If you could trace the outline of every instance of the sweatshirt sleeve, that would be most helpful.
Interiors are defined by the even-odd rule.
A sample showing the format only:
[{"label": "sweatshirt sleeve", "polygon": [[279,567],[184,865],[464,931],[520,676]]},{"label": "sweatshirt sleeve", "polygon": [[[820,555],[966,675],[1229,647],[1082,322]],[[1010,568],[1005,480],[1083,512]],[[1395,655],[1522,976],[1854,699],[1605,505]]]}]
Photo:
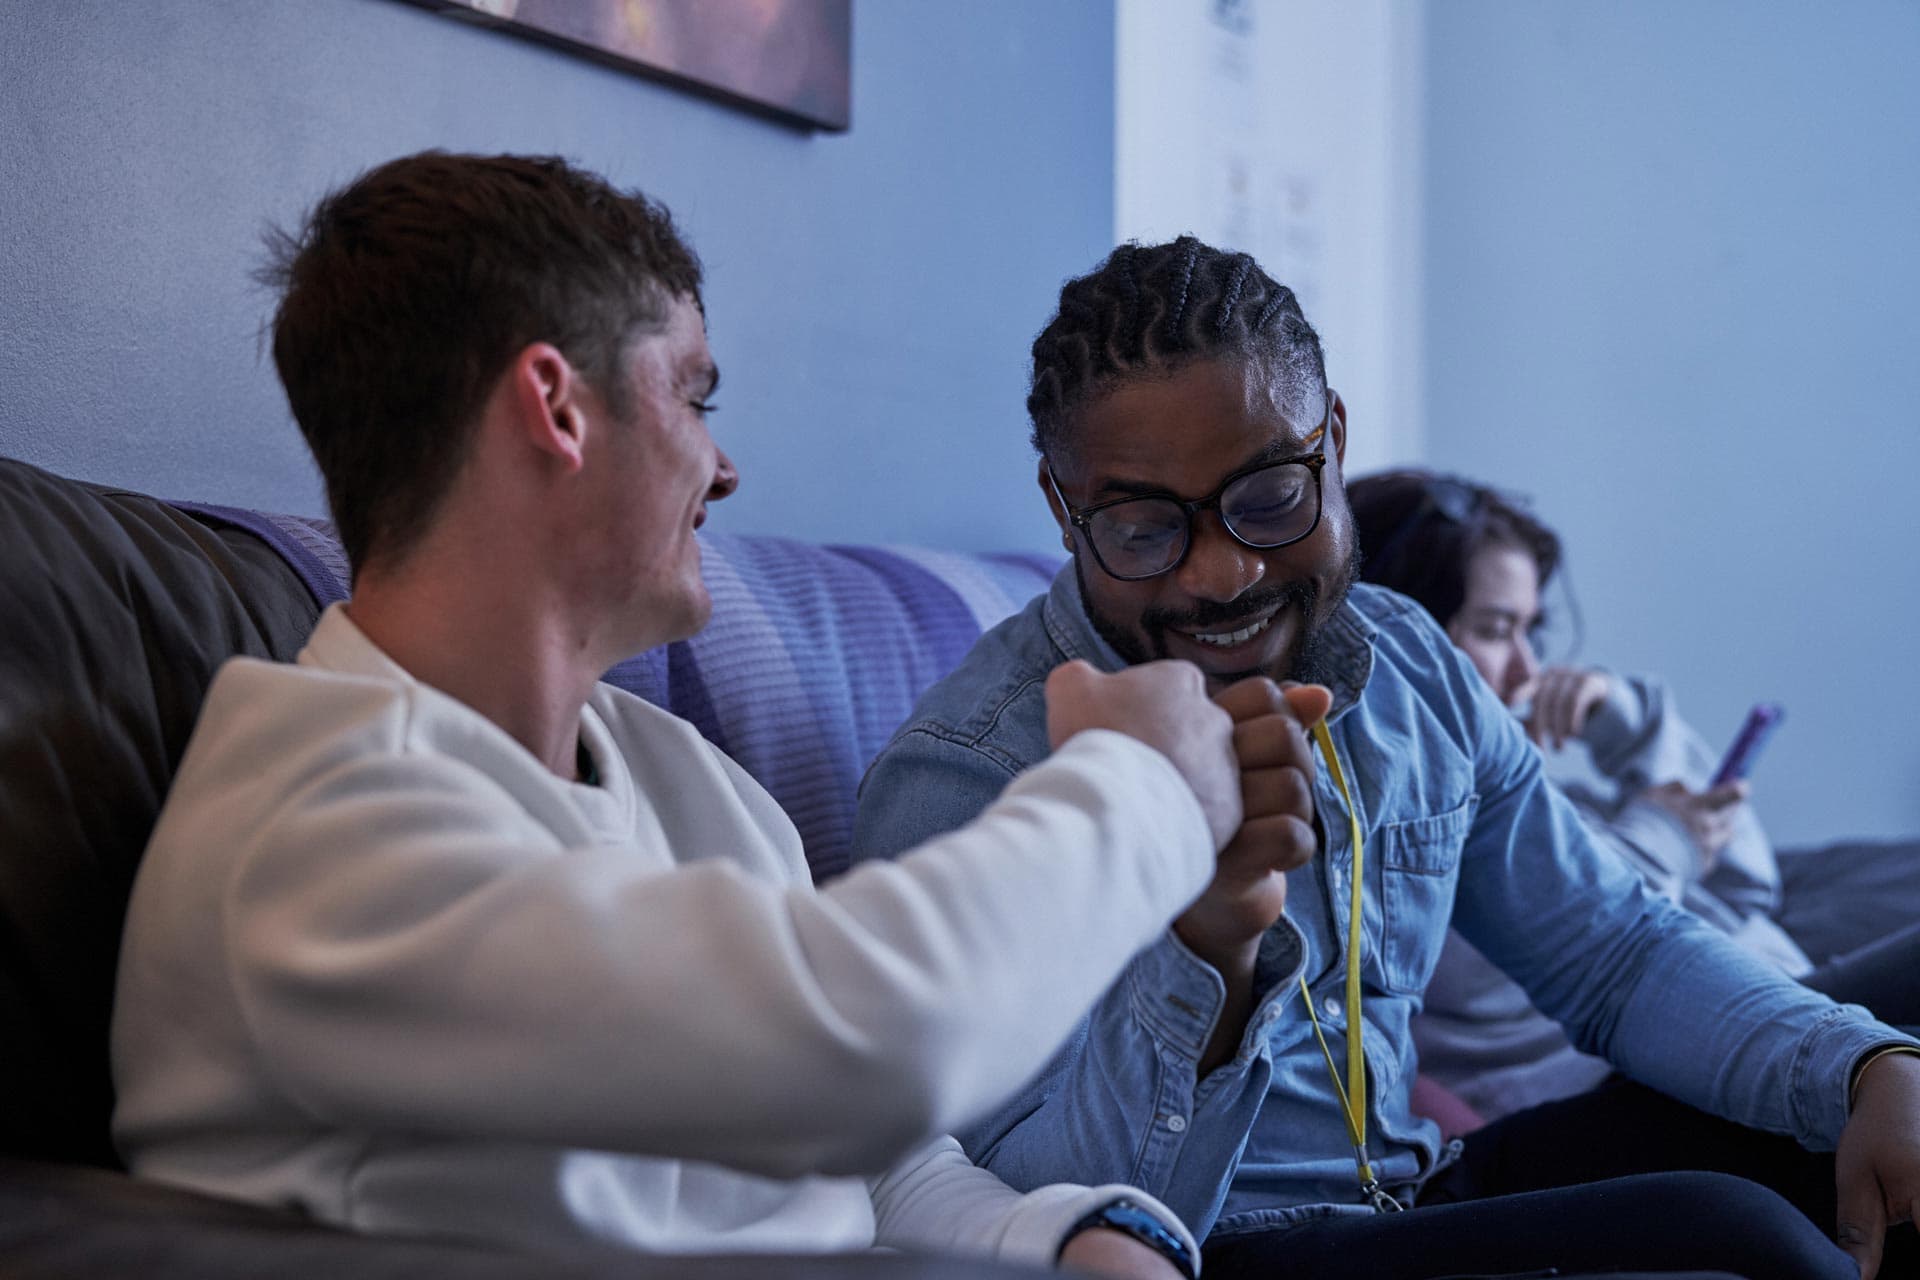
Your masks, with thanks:
[{"label": "sweatshirt sleeve", "polygon": [[1644,794],[1651,788],[1675,780],[1698,792],[1707,789],[1719,760],[1704,740],[1681,716],[1665,683],[1653,677],[1610,673],[1610,690],[1581,733],[1596,770],[1615,784],[1618,792],[1609,812],[1583,812],[1599,836],[1639,870],[1657,894],[1697,909],[1703,904],[1687,897],[1689,887],[1704,881],[1705,893],[1725,904],[1734,919],[1771,911],[1779,902],[1779,873],[1770,842],[1751,805],[1743,805],[1735,817],[1731,838],[1710,868],[1683,823]]},{"label": "sweatshirt sleeve", "polygon": [[[979,1122],[957,1132],[969,1155],[1011,1186],[1028,1190],[1079,1179],[1131,1183],[1155,1195],[1203,1236],[1219,1214],[1272,1076],[1271,1033],[1303,970],[1307,947],[1297,928],[1284,917],[1264,939],[1254,989],[1255,1007],[1234,1056],[1203,1077],[1198,1067],[1226,998],[1220,975],[1167,929],[1133,958],[1046,1067]],[[861,787],[852,856],[873,866],[989,810],[1013,773],[1005,758],[922,724],[896,737],[873,763]]]},{"label": "sweatshirt sleeve", "polygon": [[[1118,733],[1088,731],[1017,781],[981,818],[893,863],[861,868],[820,890],[753,877],[719,850],[691,851],[671,867],[637,858],[632,847],[537,848],[512,803],[457,760],[414,754],[355,756],[293,793],[235,864],[224,890],[221,924],[235,993],[264,1073],[294,1104],[328,1125],[574,1145],[715,1162],[767,1176],[874,1173],[929,1137],[974,1120],[1040,1066],[1125,961],[1201,890],[1212,868],[1212,842],[1197,800],[1166,757]],[[675,796],[658,803],[718,803],[713,797]]]},{"label": "sweatshirt sleeve", "polygon": [[1620,787],[1623,798],[1664,782],[1679,780],[1697,788],[1705,787],[1713,763],[1704,741],[1677,715],[1665,684],[1655,678],[1608,672],[1609,692],[1592,713],[1580,734],[1598,771]]},{"label": "sweatshirt sleeve", "polygon": [[943,1137],[909,1154],[884,1175],[869,1181],[876,1217],[876,1243],[884,1247],[954,1254],[986,1254],[1007,1262],[1050,1268],[1068,1237],[1067,1231],[1088,1213],[1123,1197],[1148,1211],[1185,1243],[1194,1258],[1200,1253],[1189,1231],[1169,1209],[1141,1191],[1121,1184],[1091,1187],[1063,1183],[1041,1186],[1023,1194],[1014,1191],[993,1174],[970,1163],[952,1138]]},{"label": "sweatshirt sleeve", "polygon": [[1595,840],[1617,852],[1638,871],[1654,893],[1676,903],[1682,903],[1690,886],[1699,880],[1705,869],[1700,848],[1679,819],[1645,796],[1637,796],[1606,817],[1583,811]]}]

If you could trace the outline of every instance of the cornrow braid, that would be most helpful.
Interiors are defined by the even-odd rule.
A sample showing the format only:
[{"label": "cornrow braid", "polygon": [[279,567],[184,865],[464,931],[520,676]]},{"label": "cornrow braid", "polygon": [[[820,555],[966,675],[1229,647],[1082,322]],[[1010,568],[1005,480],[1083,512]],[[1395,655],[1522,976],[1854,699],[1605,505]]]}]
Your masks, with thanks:
[{"label": "cornrow braid", "polygon": [[1173,329],[1178,330],[1183,324],[1194,271],[1199,251],[1198,241],[1188,241],[1182,264],[1182,272],[1178,295],[1170,325]]},{"label": "cornrow braid", "polygon": [[1128,306],[1126,322],[1128,335],[1137,335],[1140,327],[1140,307],[1141,291],[1134,265],[1135,246],[1130,244],[1125,247],[1125,253],[1120,262],[1120,268],[1127,288]]},{"label": "cornrow braid", "polygon": [[1223,336],[1231,322],[1236,305],[1247,278],[1254,266],[1252,258],[1242,254],[1236,263],[1221,306],[1216,326],[1217,335]]},{"label": "cornrow braid", "polygon": [[1188,235],[1167,244],[1122,244],[1094,271],[1064,284],[1056,313],[1032,344],[1033,368],[1027,407],[1033,426],[1032,445],[1049,456],[1066,444],[1076,413],[1089,402],[1125,379],[1162,374],[1192,360],[1206,358],[1268,359],[1286,402],[1318,416],[1325,387],[1324,359],[1319,337],[1304,317],[1294,293],[1268,276],[1249,255],[1214,248]]}]

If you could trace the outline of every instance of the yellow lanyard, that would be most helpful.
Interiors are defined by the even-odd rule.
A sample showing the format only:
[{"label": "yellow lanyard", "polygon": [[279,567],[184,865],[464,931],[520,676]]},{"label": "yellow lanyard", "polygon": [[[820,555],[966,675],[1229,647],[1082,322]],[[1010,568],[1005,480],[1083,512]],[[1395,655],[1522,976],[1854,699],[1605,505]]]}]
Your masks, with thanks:
[{"label": "yellow lanyard", "polygon": [[1307,1012],[1339,1100],[1356,1160],[1361,1190],[1377,1212],[1392,1212],[1404,1207],[1378,1185],[1369,1160],[1366,1143],[1367,1102],[1361,1003],[1361,955],[1363,935],[1363,843],[1357,809],[1324,719],[1313,726],[1313,732],[1334,783],[1348,809],[1353,862],[1345,992],[1346,1016],[1347,1079],[1344,1085],[1317,1016],[1304,972],[1299,979]]}]

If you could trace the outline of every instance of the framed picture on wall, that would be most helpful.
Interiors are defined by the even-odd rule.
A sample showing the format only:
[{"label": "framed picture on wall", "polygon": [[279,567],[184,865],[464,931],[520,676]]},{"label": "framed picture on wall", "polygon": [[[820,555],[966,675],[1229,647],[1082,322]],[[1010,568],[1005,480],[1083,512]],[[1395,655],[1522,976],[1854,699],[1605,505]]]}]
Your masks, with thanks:
[{"label": "framed picture on wall", "polygon": [[851,0],[409,0],[421,6],[554,45],[596,61],[810,128],[842,132],[850,127]]}]

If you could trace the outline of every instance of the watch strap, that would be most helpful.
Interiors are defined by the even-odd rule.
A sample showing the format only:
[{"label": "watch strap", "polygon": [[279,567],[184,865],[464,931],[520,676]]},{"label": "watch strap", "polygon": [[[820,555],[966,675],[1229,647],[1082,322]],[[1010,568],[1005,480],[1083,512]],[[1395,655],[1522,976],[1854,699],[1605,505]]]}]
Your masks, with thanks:
[{"label": "watch strap", "polygon": [[1156,1214],[1130,1199],[1118,1198],[1090,1211],[1071,1226],[1062,1241],[1061,1250],[1074,1237],[1084,1231],[1097,1228],[1113,1230],[1129,1236],[1159,1253],[1175,1264],[1189,1280],[1197,1280],[1198,1260],[1184,1239],[1165,1225]]}]

